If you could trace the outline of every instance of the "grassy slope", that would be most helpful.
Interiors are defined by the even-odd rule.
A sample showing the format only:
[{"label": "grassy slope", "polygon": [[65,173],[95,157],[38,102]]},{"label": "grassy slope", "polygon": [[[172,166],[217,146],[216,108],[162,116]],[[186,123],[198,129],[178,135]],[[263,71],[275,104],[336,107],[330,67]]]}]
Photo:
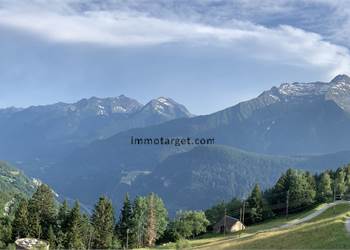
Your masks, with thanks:
[{"label": "grassy slope", "polygon": [[[346,204],[340,204],[335,207],[335,216],[333,213],[333,208],[331,208],[319,216],[308,222],[291,228],[261,233],[256,234],[250,237],[232,240],[220,238],[213,238],[209,244],[205,244],[199,249],[282,249],[350,249],[350,237],[346,231],[344,222],[347,214],[350,212],[350,205]],[[267,228],[263,224],[255,227],[261,227],[257,230],[265,229]],[[192,241],[192,246],[195,246],[200,242]],[[276,223],[272,221],[268,223]],[[274,224],[274,226],[278,226],[278,224]],[[255,231],[253,227],[253,228],[251,232]]]},{"label": "grassy slope", "polygon": [[[308,210],[298,213],[292,214],[287,218],[284,216],[272,219],[263,223],[252,226],[247,228],[243,234],[240,235],[243,236],[249,234],[254,234],[259,231],[266,230],[283,225],[295,219],[299,219],[304,217],[310,214],[323,207],[325,205],[323,204],[313,209]],[[222,234],[210,233],[206,234],[198,237],[194,240],[189,241],[192,247],[197,247],[214,244],[214,245],[219,244],[223,241],[227,241],[228,240],[237,238],[239,234],[228,234],[225,238]],[[156,247],[159,249],[174,249],[176,245],[173,243],[169,243],[162,246]]]}]

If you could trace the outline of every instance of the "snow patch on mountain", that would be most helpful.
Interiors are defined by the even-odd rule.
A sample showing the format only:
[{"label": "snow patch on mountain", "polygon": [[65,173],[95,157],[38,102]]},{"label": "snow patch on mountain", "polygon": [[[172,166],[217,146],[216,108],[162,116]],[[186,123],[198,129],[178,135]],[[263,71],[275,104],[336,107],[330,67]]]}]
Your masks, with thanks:
[{"label": "snow patch on mountain", "polygon": [[316,82],[314,83],[285,83],[280,86],[278,90],[280,94],[290,96],[299,96],[318,95],[324,95],[328,90],[330,86],[328,83]]}]

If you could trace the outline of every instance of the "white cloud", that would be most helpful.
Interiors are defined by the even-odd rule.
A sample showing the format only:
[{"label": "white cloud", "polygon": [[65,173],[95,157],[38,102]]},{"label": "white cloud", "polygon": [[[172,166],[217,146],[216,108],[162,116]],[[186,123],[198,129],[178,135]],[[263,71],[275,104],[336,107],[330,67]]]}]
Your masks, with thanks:
[{"label": "white cloud", "polygon": [[[33,33],[45,39],[57,42],[72,43],[90,43],[109,46],[145,46],[176,42],[206,46],[224,46],[229,50],[238,50],[243,52],[248,56],[252,56],[268,60],[274,60],[288,64],[308,65],[325,69],[330,77],[338,73],[350,73],[350,56],[347,48],[333,44],[324,40],[320,35],[286,25],[269,28],[251,23],[232,19],[229,26],[218,27],[209,24],[173,18],[169,19],[158,17],[124,8],[108,10],[99,8],[88,8],[84,10],[77,7],[80,1],[76,0],[56,1],[34,0],[29,5],[27,1],[0,1],[0,25],[11,27]],[[284,6],[275,5],[276,11],[285,10]],[[251,8],[252,2],[246,1],[247,8]]]}]

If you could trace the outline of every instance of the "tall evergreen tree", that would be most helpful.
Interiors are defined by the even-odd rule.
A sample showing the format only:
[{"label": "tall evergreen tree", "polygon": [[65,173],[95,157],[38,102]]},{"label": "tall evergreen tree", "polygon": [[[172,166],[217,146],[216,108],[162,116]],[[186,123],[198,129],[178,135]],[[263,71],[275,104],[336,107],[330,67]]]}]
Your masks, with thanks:
[{"label": "tall evergreen tree", "polygon": [[43,238],[46,239],[48,238],[48,233],[50,226],[55,227],[56,219],[56,215],[57,211],[56,206],[54,195],[51,189],[47,185],[43,184],[38,188],[29,201],[28,207],[29,215],[29,224],[33,226],[36,232],[39,228],[37,224],[39,222],[41,229]]},{"label": "tall evergreen tree", "polygon": [[115,225],[115,221],[113,207],[111,201],[105,197],[101,197],[98,202],[95,206],[92,216],[91,220],[94,231],[93,232],[93,242],[92,247],[96,249],[104,249],[111,248],[113,243],[114,229]]},{"label": "tall evergreen tree", "polygon": [[58,212],[57,218],[56,241],[56,246],[59,250],[60,249],[64,248],[67,240],[66,239],[68,227],[68,223],[69,219],[70,211],[68,204],[66,200],[64,200],[64,201],[61,205]]},{"label": "tall evergreen tree", "polygon": [[287,197],[287,192],[288,194],[289,208],[294,209],[298,209],[307,206],[311,205],[314,201],[316,195],[316,191],[308,179],[306,174],[304,172],[292,169],[288,169],[285,174],[282,175],[272,190],[271,197],[271,203],[274,204],[274,207],[281,208],[285,208]]},{"label": "tall evergreen tree", "polygon": [[249,213],[250,221],[253,223],[259,222],[263,220],[263,199],[262,194],[258,185],[259,184],[256,184],[253,189],[250,196],[247,201],[248,203],[248,207],[250,211]]},{"label": "tall evergreen tree", "polygon": [[[91,223],[91,219],[88,215],[84,213],[82,216],[81,230],[83,237],[83,243],[86,248],[91,249],[92,245],[93,242],[92,242],[94,234],[94,232],[93,227]],[[113,229],[114,231],[114,228]]]},{"label": "tall evergreen tree", "polygon": [[22,238],[28,236],[28,229],[29,225],[28,220],[28,203],[26,199],[22,199],[19,203],[19,204],[15,212],[15,216],[13,221],[12,223],[12,227],[13,239],[20,238]]},{"label": "tall evergreen tree", "polygon": [[82,216],[80,210],[80,206],[78,202],[77,203],[76,201],[74,206],[70,212],[69,217],[67,228],[67,237],[65,247],[71,249],[83,249],[85,248],[84,243],[82,225]]},{"label": "tall evergreen tree", "polygon": [[120,216],[119,221],[117,225],[117,232],[119,240],[120,240],[123,247],[128,247],[135,243],[131,241],[133,237],[130,237],[133,227],[132,222],[133,224],[132,215],[133,217],[132,210],[132,206],[129,197],[128,193],[127,193],[124,200],[123,205]]},{"label": "tall evergreen tree", "polygon": [[28,232],[29,236],[36,238],[42,238],[42,228],[41,223],[40,216],[39,212],[34,211],[30,210],[28,220]]},{"label": "tall evergreen tree", "polygon": [[66,233],[67,229],[67,225],[69,217],[70,211],[68,204],[66,200],[64,200],[64,201],[60,207],[58,213],[57,218],[57,222],[59,230],[60,230],[65,233]]}]

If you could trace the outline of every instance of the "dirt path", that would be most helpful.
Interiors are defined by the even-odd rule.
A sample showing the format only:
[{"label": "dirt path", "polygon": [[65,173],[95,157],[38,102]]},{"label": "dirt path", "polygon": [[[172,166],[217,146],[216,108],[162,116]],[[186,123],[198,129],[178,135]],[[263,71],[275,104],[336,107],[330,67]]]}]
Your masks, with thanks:
[{"label": "dirt path", "polygon": [[[289,222],[285,224],[275,228],[269,229],[270,230],[275,230],[282,229],[297,225],[311,220],[321,214],[326,210],[331,207],[336,206],[334,205],[345,203],[350,203],[347,201],[335,201],[337,202],[325,204],[323,207],[316,211],[300,219],[296,219]],[[349,226],[350,228],[350,225]]]}]

